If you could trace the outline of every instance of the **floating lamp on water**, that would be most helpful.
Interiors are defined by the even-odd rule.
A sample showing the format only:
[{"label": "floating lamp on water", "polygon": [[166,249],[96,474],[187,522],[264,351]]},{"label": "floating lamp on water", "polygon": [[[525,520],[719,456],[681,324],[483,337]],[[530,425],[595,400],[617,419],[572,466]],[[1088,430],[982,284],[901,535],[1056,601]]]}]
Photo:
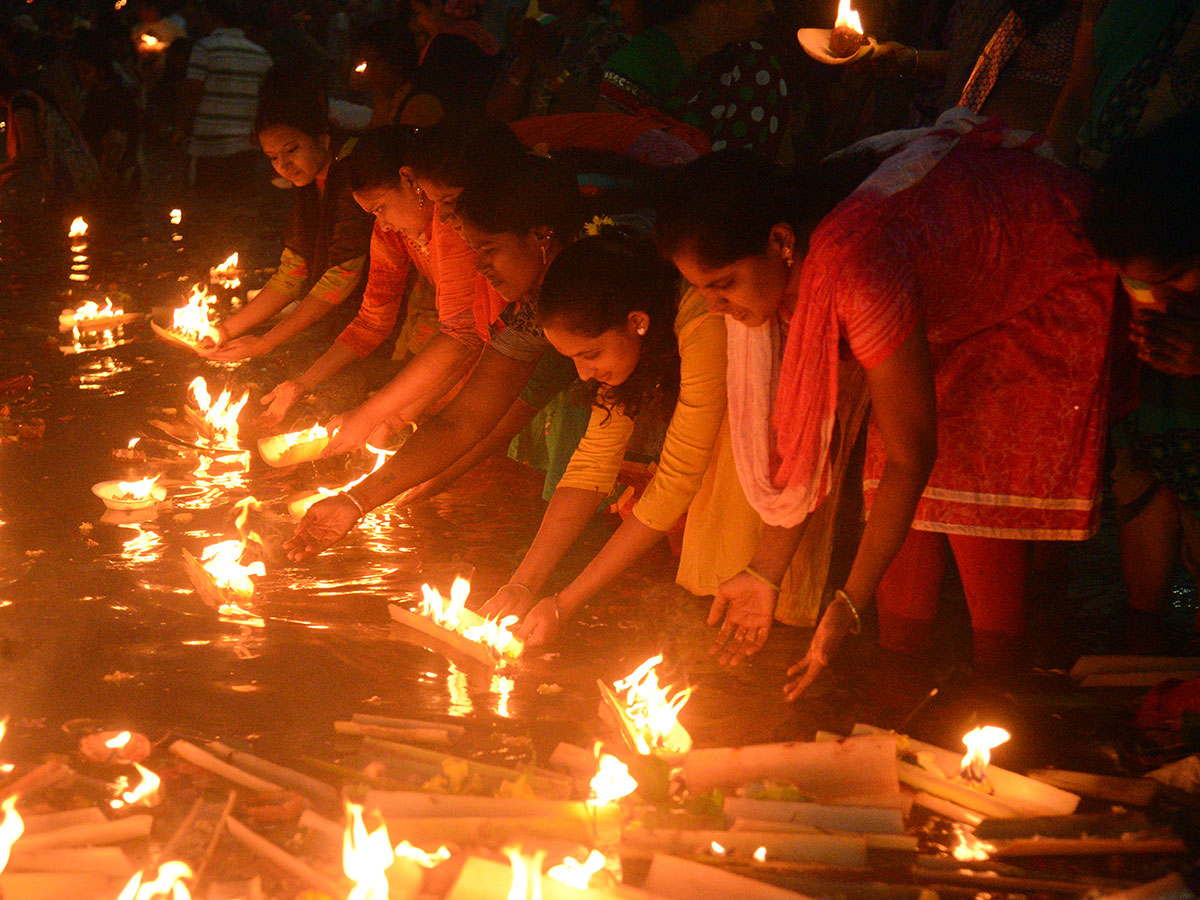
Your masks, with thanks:
[{"label": "floating lamp on water", "polygon": [[262,438],[258,442],[258,449],[264,461],[275,467],[285,467],[319,458],[329,442],[331,435],[324,425],[314,424],[310,428],[295,432]]},{"label": "floating lamp on water", "polygon": [[186,573],[203,601],[216,609],[221,616],[244,624],[263,625],[263,620],[244,606],[254,595],[255,588],[251,578],[265,576],[265,564],[260,560],[246,564],[243,560],[249,540],[263,545],[261,537],[247,527],[250,509],[258,509],[260,505],[252,496],[236,503],[237,515],[235,522],[238,538],[219,542],[205,548],[198,559],[185,549],[183,553]]},{"label": "floating lamp on water", "polygon": [[[206,381],[202,376],[198,376],[188,386],[189,405],[185,406],[185,415],[196,427],[198,431],[209,443],[232,449],[238,449],[239,426],[238,417],[250,397],[247,390],[237,402],[233,400],[231,390],[227,387],[213,400]],[[194,400],[194,406],[189,402]]]},{"label": "floating lamp on water", "polygon": [[428,584],[421,585],[423,597],[418,612],[406,609],[394,603],[389,605],[392,619],[447,644],[486,664],[493,664],[502,659],[514,659],[520,656],[524,645],[508,629],[519,620],[517,616],[507,616],[499,620],[487,619],[464,607],[470,591],[469,582],[459,576],[454,582],[449,600]]},{"label": "floating lamp on water", "polygon": [[136,732],[111,730],[88,735],[81,739],[79,749],[82,756],[95,762],[106,764],[131,764],[141,762],[149,756],[151,746],[147,737]]},{"label": "floating lamp on water", "polygon": [[355,72],[360,74],[365,73],[368,64],[364,61],[357,65],[354,70]]},{"label": "floating lamp on water", "polygon": [[103,501],[106,507],[112,510],[136,510],[149,508],[166,499],[167,493],[165,487],[157,484],[160,474],[137,481],[107,481],[94,484],[91,491]]},{"label": "floating lamp on water", "polygon": [[631,748],[642,755],[660,755],[669,760],[685,755],[692,747],[692,738],[678,721],[678,714],[690,697],[692,688],[685,688],[672,695],[669,687],[660,686],[656,667],[664,660],[660,654],[645,661],[627,677],[614,683],[611,687],[602,680],[597,681],[601,695],[606,704],[615,714],[624,737]]},{"label": "floating lamp on water", "polygon": [[75,308],[64,308],[59,317],[59,332],[73,331],[77,339],[81,331],[89,331],[113,329],[137,318],[136,314],[126,314],[122,308],[114,306],[110,298],[106,297],[103,306],[95,301],[87,301]]},{"label": "floating lamp on water", "polygon": [[211,341],[214,345],[220,342],[220,335],[212,320],[213,308],[217,298],[213,296],[200,283],[193,286],[191,295],[186,299],[184,305],[173,310],[171,325],[165,329],[152,321],[151,326],[153,331],[166,340],[196,351],[205,349],[205,341]]},{"label": "floating lamp on water", "polygon": [[241,285],[240,277],[243,271],[239,268],[239,254],[235,251],[222,263],[210,269],[210,281],[228,290],[233,290]]}]

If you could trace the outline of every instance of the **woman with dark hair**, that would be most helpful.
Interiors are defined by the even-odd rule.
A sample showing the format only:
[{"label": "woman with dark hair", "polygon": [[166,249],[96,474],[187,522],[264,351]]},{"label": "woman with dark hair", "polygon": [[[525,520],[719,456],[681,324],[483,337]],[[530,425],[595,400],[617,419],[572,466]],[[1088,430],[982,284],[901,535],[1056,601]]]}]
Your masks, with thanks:
[{"label": "woman with dark hair", "polygon": [[457,383],[477,357],[484,342],[475,327],[476,294],[487,292],[487,284],[477,277],[475,255],[453,228],[435,219],[433,203],[418,186],[409,164],[414,132],[404,126],[388,126],[361,137],[344,163],[354,199],[376,222],[371,241],[369,273],[360,311],[327,351],[298,378],[283,382],[262,399],[271,405],[265,417],[266,424],[278,424],[295,401],[348,364],[371,353],[391,334],[405,298],[405,287],[413,267],[433,287],[439,330],[389,383],[358,408],[330,423],[337,431],[327,448],[327,456],[345,452],[364,444],[387,419],[397,428],[415,422]]},{"label": "woman with dark hair", "polygon": [[477,269],[507,304],[489,328],[489,340],[466,383],[445,407],[422,425],[381,469],[350,490],[313,505],[286,546],[294,560],[322,551],[340,539],[371,509],[454,468],[473,464],[492,447],[519,431],[542,405],[570,381],[565,362],[551,347],[537,322],[537,300],[547,268],[559,252],[574,239],[582,223],[581,201],[575,179],[563,165],[538,156],[521,156],[498,165],[470,183],[455,200],[462,235],[477,256]]},{"label": "woman with dark hair", "polygon": [[[218,326],[219,343],[205,354],[221,362],[246,359],[270,353],[327,315],[335,306],[352,297],[361,284],[370,243],[372,220],[355,202],[346,167],[340,160],[331,134],[324,95],[310,77],[278,65],[264,77],[254,129],[262,149],[278,175],[289,180],[296,190],[292,210],[286,228],[279,268],[255,298]],[[246,334],[296,300],[300,300],[295,309],[262,336]]]},{"label": "woman with dark hair", "polygon": [[499,41],[477,22],[468,17],[460,17],[441,0],[409,0],[409,27],[419,43],[418,67],[419,81],[422,89],[434,94],[447,109],[472,108],[482,110],[499,69]]},{"label": "woman with dark hair", "polygon": [[[535,539],[511,578],[480,611],[489,616],[525,616],[516,634],[532,646],[550,642],[579,607],[635,561],[686,515],[678,583],[695,594],[708,594],[744,565],[750,554],[755,516],[744,499],[734,471],[725,413],[725,328],[721,317],[705,311],[703,296],[693,288],[680,297],[679,277],[648,242],[603,231],[563,249],[545,276],[538,315],[550,344],[571,360],[590,391],[592,411],[588,428],[551,499]],[[669,419],[656,470],[628,517],[589,564],[563,590],[545,597],[541,590],[598,507],[614,487],[637,420],[665,421]]]},{"label": "woman with dark hair", "polygon": [[1137,393],[1136,408],[1114,426],[1111,437],[1115,454],[1112,489],[1117,504],[1122,566],[1131,614],[1125,633],[1136,649],[1161,651],[1165,636],[1162,614],[1180,556],[1194,577],[1200,577],[1200,191],[1200,116],[1194,115],[1175,120],[1121,147],[1097,175],[1097,191],[1085,220],[1086,234],[1101,256],[1116,265],[1132,309],[1131,336],[1139,364],[1133,364]]},{"label": "woman with dark hair", "polygon": [[355,64],[350,80],[352,88],[365,90],[370,97],[371,115],[366,131],[388,124],[399,124],[426,127],[440,120],[443,114],[441,102],[433,95],[418,88],[417,51],[413,36],[401,22],[393,20],[373,23],[361,29],[355,39],[353,57]]},{"label": "woman with dark hair", "polygon": [[[871,402],[864,484],[869,513],[852,567],[823,614],[806,657],[791,670],[790,698],[806,691],[846,635],[859,629],[862,609],[878,599],[881,643],[891,649],[915,654],[929,650],[948,535],[972,616],[978,665],[1012,666],[1020,657],[1030,541],[1085,539],[1097,527],[1114,277],[1079,233],[1088,184],[1082,177],[1030,151],[1027,133],[1012,133],[963,114],[946,114],[933,130],[896,136],[894,152],[833,212],[816,190],[793,207],[766,166],[717,156],[699,160],[660,211],[661,244],[682,272],[728,320],[730,421],[738,470],[747,498],[767,524],[748,568],[721,586],[713,610],[725,616],[716,647],[733,663],[761,648],[770,627],[781,583],[809,515],[827,500],[836,472],[840,356],[851,356],[863,374]],[[824,172],[808,182],[828,190],[836,180]]]}]

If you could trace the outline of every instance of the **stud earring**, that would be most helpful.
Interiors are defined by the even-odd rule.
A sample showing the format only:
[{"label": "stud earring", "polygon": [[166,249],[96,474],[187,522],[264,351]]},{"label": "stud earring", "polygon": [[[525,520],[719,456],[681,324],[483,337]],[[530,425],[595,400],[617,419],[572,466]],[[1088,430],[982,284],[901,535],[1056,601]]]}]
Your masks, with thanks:
[{"label": "stud earring", "polygon": [[645,326],[640,326],[636,329],[636,333],[640,336],[644,336],[647,330]]},{"label": "stud earring", "polygon": [[548,266],[547,248],[545,244],[543,244],[540,249],[542,258],[543,266]]}]

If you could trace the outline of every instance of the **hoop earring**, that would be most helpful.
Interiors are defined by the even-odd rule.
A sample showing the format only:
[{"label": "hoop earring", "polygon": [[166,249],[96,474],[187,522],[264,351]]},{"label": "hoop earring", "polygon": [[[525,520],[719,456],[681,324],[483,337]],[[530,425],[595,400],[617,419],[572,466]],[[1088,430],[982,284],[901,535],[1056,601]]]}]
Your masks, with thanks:
[{"label": "hoop earring", "polygon": [[641,326],[636,329],[636,333],[640,336],[644,336],[647,330],[645,326]]},{"label": "hoop earring", "polygon": [[543,266],[547,266],[548,264],[547,248],[545,244],[543,244],[540,249],[542,258]]},{"label": "hoop earring", "polygon": [[785,248],[783,252],[783,260],[787,268],[791,269],[794,263],[792,248]]}]

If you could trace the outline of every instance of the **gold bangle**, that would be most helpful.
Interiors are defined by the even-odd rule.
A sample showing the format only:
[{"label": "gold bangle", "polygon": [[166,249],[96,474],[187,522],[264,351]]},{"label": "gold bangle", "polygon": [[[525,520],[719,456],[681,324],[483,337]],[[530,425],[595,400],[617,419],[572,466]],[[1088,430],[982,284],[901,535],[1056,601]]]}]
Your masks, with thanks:
[{"label": "gold bangle", "polygon": [[862,623],[861,618],[857,609],[846,592],[839,588],[835,593],[834,602],[839,600],[844,601],[849,608],[854,618],[855,624],[850,633],[854,635],[861,633],[862,627]]},{"label": "gold bangle", "polygon": [[348,499],[357,510],[358,511],[360,520],[366,516],[368,511],[353,493],[351,488],[341,492],[341,495]]},{"label": "gold bangle", "polygon": [[748,565],[742,570],[746,573],[770,587],[778,594],[781,590],[781,586],[773,582],[750,566]]}]

